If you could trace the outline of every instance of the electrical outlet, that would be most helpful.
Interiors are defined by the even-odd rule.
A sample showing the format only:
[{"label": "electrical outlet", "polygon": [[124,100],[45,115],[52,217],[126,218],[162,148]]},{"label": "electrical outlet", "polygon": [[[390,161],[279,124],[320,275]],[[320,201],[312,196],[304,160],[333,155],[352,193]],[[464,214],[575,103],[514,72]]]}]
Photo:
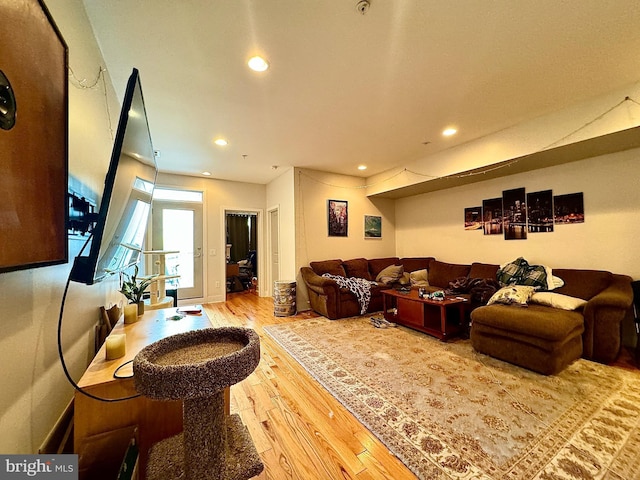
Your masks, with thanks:
[{"label": "electrical outlet", "polygon": [[215,284],[215,288],[220,288],[220,281],[216,281]]},{"label": "electrical outlet", "polygon": [[217,254],[216,249],[210,249],[209,253],[211,257],[212,256],[215,256]]}]

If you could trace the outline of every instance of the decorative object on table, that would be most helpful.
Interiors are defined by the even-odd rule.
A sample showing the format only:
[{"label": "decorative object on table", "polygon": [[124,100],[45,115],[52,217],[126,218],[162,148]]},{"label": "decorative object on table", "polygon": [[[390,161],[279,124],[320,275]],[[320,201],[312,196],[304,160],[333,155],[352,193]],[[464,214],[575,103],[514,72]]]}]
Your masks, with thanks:
[{"label": "decorative object on table", "polygon": [[441,290],[439,290],[430,293],[426,295],[426,298],[437,301],[443,301],[445,298],[445,292]]},{"label": "decorative object on table", "polygon": [[126,334],[112,334],[107,337],[105,341],[106,353],[106,360],[111,360],[123,357],[126,353]]},{"label": "decorative object on table", "polygon": [[381,216],[368,215],[364,215],[364,238],[381,238]]},{"label": "decorative object on table", "polygon": [[154,280],[157,275],[153,275],[139,279],[138,278],[139,269],[136,264],[134,267],[134,272],[132,275],[122,272],[121,275],[121,287],[119,291],[128,299],[130,303],[138,305],[138,315],[144,314],[144,307],[143,296],[144,292]]},{"label": "decorative object on table", "polygon": [[124,323],[129,324],[137,322],[138,318],[139,310],[139,304],[135,303],[131,303],[124,306]]},{"label": "decorative object on table", "polygon": [[337,236],[348,237],[348,202],[341,200],[327,200],[328,218],[328,236]]},{"label": "decorative object on table", "polygon": [[197,330],[171,336],[147,346],[136,355],[133,366],[135,387],[142,394],[156,400],[183,400],[183,432],[158,442],[151,447],[146,474],[147,480],[160,480],[179,479],[190,480],[247,479],[258,475],[263,469],[263,465],[247,429],[237,413],[230,416],[225,403],[225,390],[249,376],[256,368],[260,360],[260,339],[256,332],[251,329],[240,327],[223,327]]},{"label": "decorative object on table", "polygon": [[100,318],[96,326],[95,335],[95,352],[96,354],[119,319],[121,314],[121,309],[120,305],[114,305],[107,309],[103,306],[100,307]]}]

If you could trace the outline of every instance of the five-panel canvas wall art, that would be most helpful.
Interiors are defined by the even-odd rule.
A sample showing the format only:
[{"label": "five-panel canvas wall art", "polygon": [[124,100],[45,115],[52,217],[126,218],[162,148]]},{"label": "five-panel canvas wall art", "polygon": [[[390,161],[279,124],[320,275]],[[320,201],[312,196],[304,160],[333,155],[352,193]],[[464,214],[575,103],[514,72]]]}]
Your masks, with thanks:
[{"label": "five-panel canvas wall art", "polygon": [[553,232],[556,225],[567,224],[583,223],[585,218],[584,211],[583,192],[553,196],[552,190],[548,190],[526,193],[525,187],[503,191],[502,196],[483,200],[481,206],[464,208],[464,229],[469,230],[482,230],[485,235],[503,235],[506,240],[526,239],[528,234],[538,233]]}]

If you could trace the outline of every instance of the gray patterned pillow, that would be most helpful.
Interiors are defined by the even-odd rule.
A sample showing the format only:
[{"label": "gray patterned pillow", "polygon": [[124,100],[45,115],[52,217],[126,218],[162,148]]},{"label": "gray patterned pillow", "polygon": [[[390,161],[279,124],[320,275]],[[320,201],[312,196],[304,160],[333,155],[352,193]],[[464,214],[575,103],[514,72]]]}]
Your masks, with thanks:
[{"label": "gray patterned pillow", "polygon": [[530,300],[535,290],[533,286],[526,286],[514,285],[510,286],[504,287],[499,290],[491,297],[487,303],[489,305],[496,303],[500,304],[515,305],[525,307],[527,307]]}]

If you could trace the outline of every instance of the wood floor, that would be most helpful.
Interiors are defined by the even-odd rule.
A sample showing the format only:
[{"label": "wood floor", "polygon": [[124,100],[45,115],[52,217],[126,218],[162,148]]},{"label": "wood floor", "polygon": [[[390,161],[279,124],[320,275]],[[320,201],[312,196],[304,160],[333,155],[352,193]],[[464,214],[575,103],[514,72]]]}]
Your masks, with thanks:
[{"label": "wood floor", "polygon": [[306,312],[292,317],[275,317],[273,313],[273,300],[248,293],[230,294],[226,303],[205,304],[204,307],[214,326],[234,325],[253,328],[261,337],[261,361],[257,369],[245,380],[231,387],[231,413],[238,413],[249,430],[266,469],[256,479],[282,480],[287,479],[315,480],[326,479],[377,479],[408,480],[416,478],[397,458],[332,396],[264,332],[263,326],[310,318],[316,315]]}]

